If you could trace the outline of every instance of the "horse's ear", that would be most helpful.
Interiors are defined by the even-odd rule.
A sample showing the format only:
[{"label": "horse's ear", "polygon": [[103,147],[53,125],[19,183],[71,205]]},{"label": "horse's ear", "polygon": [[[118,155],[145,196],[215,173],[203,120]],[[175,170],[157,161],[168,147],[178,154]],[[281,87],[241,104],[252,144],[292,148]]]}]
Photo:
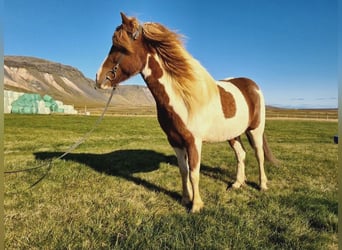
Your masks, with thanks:
[{"label": "horse's ear", "polygon": [[120,12],[120,13],[122,20],[122,24],[130,25],[128,24],[130,24],[130,20],[124,13]]},{"label": "horse's ear", "polygon": [[[137,31],[138,27],[139,27],[139,23],[136,18],[132,17],[132,18],[127,17],[124,13],[120,12],[122,20],[122,24],[125,30],[132,33],[132,34]],[[136,39],[135,37],[134,39]]]}]

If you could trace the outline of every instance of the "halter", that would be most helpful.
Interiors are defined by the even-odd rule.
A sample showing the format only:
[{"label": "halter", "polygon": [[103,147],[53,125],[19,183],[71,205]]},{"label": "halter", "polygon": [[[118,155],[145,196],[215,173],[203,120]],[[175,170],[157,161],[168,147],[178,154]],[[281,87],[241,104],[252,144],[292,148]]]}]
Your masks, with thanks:
[{"label": "halter", "polygon": [[[112,69],[113,70],[111,70],[106,73],[106,77],[105,80],[110,80],[108,81],[113,82],[116,77],[116,74],[120,64],[124,55],[125,54],[120,53],[120,56],[117,62]],[[112,78],[107,74],[112,74],[113,76],[113,78]]]},{"label": "halter", "polygon": [[[124,54],[120,52],[120,54],[119,58],[114,66],[111,70],[106,73],[106,76],[105,81],[107,80],[111,82],[111,83],[115,80],[117,72],[117,71],[119,68],[121,62],[123,58]],[[137,40],[140,34],[141,32],[142,34],[142,27],[140,24],[138,28],[135,32],[132,33],[131,38],[133,41]],[[112,79],[109,75],[110,73],[113,77]]]}]

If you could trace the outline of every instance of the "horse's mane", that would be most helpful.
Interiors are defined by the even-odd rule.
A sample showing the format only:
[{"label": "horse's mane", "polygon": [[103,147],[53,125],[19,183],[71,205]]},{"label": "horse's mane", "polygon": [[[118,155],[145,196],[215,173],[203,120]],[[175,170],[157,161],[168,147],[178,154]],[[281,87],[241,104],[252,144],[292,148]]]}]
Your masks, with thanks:
[{"label": "horse's mane", "polygon": [[178,80],[182,80],[186,79],[190,81],[194,79],[189,60],[187,60],[188,54],[183,47],[182,36],[176,33],[169,30],[162,25],[157,23],[145,23],[143,27],[143,35],[150,50],[154,51],[161,57],[164,68],[170,75]]},{"label": "horse's mane", "polygon": [[[142,26],[143,41],[148,50],[160,57],[162,65],[165,71],[170,77],[174,91],[181,96],[190,113],[190,114],[198,110],[202,103],[208,102],[212,95],[218,91],[214,80],[198,61],[193,58],[184,48],[182,39],[184,38],[175,32],[171,31],[162,25],[157,23],[144,23]],[[135,30],[139,29],[139,23],[135,18],[131,18],[131,27],[125,27],[119,26],[114,34],[113,39],[114,44],[121,47],[127,51],[132,53],[132,49],[129,45],[129,37],[126,32],[122,32],[124,29],[131,33]]]},{"label": "horse's mane", "polygon": [[198,61],[193,58],[185,49],[182,42],[183,37],[175,32],[171,31],[162,25],[157,23],[145,23],[143,26],[143,36],[146,41],[145,41],[150,50],[155,51],[161,59],[165,70],[170,76],[173,82],[173,89],[180,95],[181,95],[184,102],[190,112],[190,114],[198,110],[203,102],[208,102],[211,97],[217,90],[217,88],[214,80]]}]

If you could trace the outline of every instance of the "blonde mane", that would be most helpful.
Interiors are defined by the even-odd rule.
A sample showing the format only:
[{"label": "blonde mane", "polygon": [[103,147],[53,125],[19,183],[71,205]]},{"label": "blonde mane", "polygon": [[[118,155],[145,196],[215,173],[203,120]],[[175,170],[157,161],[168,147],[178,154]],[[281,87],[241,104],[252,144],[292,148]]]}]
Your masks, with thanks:
[{"label": "blonde mane", "polygon": [[[145,23],[141,26],[142,30],[143,42],[150,52],[159,56],[161,60],[162,66],[172,82],[172,86],[175,92],[181,96],[190,114],[197,112],[203,103],[208,103],[213,95],[218,93],[216,82],[215,81],[202,65],[189,54],[184,48],[182,40],[183,37],[175,32],[171,31],[159,23]],[[113,44],[119,49],[127,51],[129,53],[134,53],[134,49],[131,42],[131,37],[128,35],[131,34],[140,27],[138,20],[135,18],[130,18],[130,25],[120,25],[116,30],[113,36]]]},{"label": "blonde mane", "polygon": [[213,95],[217,93],[217,87],[215,81],[199,62],[192,57],[184,48],[182,41],[182,36],[169,30],[160,24],[156,23],[145,23],[143,26],[143,35],[146,44],[151,51],[156,53],[161,59],[164,69],[169,75],[173,82],[173,88],[182,98],[190,114],[197,111],[203,103],[207,103]]},{"label": "blonde mane", "polygon": [[191,70],[190,72],[191,67],[190,63],[185,58],[183,46],[181,38],[183,38],[180,35],[167,29],[163,26],[157,23],[146,23],[143,27],[143,36],[145,39],[145,41],[151,51],[155,52],[159,55],[162,60],[164,68],[168,73],[177,80],[182,80],[187,79],[193,81],[193,76]]}]

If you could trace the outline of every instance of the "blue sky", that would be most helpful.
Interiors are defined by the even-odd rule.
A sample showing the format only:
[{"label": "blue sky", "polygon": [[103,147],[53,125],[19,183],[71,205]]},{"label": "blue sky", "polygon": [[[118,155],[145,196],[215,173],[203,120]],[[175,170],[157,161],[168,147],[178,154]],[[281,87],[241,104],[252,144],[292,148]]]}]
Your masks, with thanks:
[{"label": "blue sky", "polygon": [[[136,1],[124,0],[82,0],[5,0],[4,21],[4,54],[34,56],[73,66],[79,69],[88,77],[93,79],[98,68],[111,47],[111,37],[115,28],[121,23],[120,10],[130,16],[135,16],[142,22],[158,22],[185,35],[185,47],[195,58],[199,60],[215,79],[243,76],[253,79],[261,86],[268,104],[282,107],[331,108],[337,107],[337,0],[240,0],[212,1],[176,0],[172,1],[142,0]],[[129,80],[125,84],[145,84],[139,75]]]}]

